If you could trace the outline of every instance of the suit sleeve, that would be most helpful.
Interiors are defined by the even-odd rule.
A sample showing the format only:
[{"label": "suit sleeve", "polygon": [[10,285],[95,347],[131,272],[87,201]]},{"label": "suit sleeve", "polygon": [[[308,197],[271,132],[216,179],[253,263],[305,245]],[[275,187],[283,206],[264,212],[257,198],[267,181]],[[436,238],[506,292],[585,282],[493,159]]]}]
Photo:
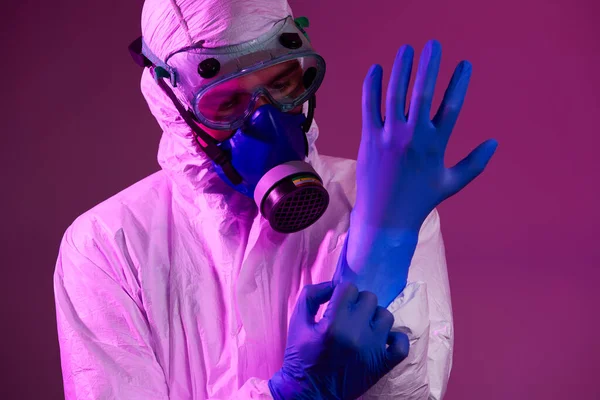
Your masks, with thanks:
[{"label": "suit sleeve", "polygon": [[[117,399],[140,400],[169,400],[169,387],[165,373],[153,349],[153,340],[141,301],[138,295],[123,280],[119,270],[118,256],[107,240],[73,233],[72,225],[64,235],[60,248],[54,276],[54,288],[58,331],[65,396],[66,400],[100,400]],[[250,378],[229,399],[272,399],[267,380]]]}]

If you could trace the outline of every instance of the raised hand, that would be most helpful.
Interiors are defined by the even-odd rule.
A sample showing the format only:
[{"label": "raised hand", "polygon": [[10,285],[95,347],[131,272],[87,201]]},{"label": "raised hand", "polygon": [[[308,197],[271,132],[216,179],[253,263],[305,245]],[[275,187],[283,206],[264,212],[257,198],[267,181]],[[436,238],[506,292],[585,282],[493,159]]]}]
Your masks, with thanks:
[{"label": "raised hand", "polygon": [[430,212],[444,200],[460,191],[483,171],[495,151],[498,143],[494,140],[485,141],[454,167],[446,168],[444,164],[445,151],[465,98],[471,75],[472,65],[467,61],[460,62],[455,70],[440,107],[434,117],[430,118],[432,101],[441,58],[441,45],[436,41],[429,41],[421,56],[408,114],[404,113],[413,59],[413,49],[409,46],[401,47],[396,58],[387,92],[385,121],[381,114],[382,70],[380,66],[373,66],[365,79],[363,89],[363,121],[362,136],[357,165],[357,199],[353,214],[364,224],[375,227],[418,231],[422,223]]},{"label": "raised hand", "polygon": [[363,117],[362,136],[357,163],[357,197],[352,213],[348,239],[334,278],[335,282],[352,281],[361,289],[374,292],[385,307],[405,288],[410,263],[418,241],[418,233],[423,222],[436,206],[465,187],[483,171],[496,150],[497,142],[492,140],[485,141],[455,166],[446,169],[444,162],[446,148],[464,101],[471,75],[471,64],[463,60],[456,68],[439,109],[431,120],[431,106],[441,58],[441,45],[436,41],[429,41],[422,53],[408,112],[405,109],[414,53],[410,46],[401,46],[394,64],[386,99],[386,118],[382,118],[381,106],[382,94],[382,68],[376,65],[371,68],[363,84]]}]

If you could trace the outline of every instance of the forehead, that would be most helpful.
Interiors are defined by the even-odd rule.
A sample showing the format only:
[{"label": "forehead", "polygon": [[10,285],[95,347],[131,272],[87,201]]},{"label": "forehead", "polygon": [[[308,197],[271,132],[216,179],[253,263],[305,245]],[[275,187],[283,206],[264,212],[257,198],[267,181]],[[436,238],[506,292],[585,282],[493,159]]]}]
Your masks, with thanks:
[{"label": "forehead", "polygon": [[275,80],[284,77],[289,73],[300,67],[298,60],[291,60],[282,63],[267,67],[239,77],[237,78],[228,80],[217,85],[211,92],[214,96],[220,93],[230,93],[233,91],[249,91],[258,86],[270,84]]}]

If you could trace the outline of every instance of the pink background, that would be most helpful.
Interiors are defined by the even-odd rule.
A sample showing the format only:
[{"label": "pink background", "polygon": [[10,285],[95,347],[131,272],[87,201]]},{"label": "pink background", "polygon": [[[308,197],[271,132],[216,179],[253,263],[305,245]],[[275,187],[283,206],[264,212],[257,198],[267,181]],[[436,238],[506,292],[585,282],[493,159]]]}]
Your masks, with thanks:
[{"label": "pink background", "polygon": [[[360,103],[362,79],[371,63],[380,63],[388,76],[397,47],[407,42],[418,52],[430,37],[441,41],[444,53],[438,87],[438,100],[457,62],[466,58],[474,65],[472,85],[448,152],[448,161],[452,164],[485,138],[498,138],[500,149],[482,178],[440,207],[447,252],[456,323],[455,363],[446,399],[600,399],[597,376],[600,351],[597,289],[600,284],[600,249],[595,238],[599,221],[596,155],[600,140],[596,116],[600,105],[600,30],[597,23],[599,4],[593,0],[417,1],[295,1],[291,2],[296,14],[311,17],[310,37],[328,62],[328,75],[320,92],[317,119],[321,127],[320,152],[327,154],[355,158],[360,137]],[[2,208],[6,213],[2,234],[2,381],[0,399],[60,399],[62,394],[51,279],[61,235],[75,216],[159,168],[155,159],[160,132],[139,91],[140,69],[128,58],[127,45],[138,35],[141,3],[120,1],[86,2],[72,0],[59,2],[20,1],[3,5],[1,118]]]}]

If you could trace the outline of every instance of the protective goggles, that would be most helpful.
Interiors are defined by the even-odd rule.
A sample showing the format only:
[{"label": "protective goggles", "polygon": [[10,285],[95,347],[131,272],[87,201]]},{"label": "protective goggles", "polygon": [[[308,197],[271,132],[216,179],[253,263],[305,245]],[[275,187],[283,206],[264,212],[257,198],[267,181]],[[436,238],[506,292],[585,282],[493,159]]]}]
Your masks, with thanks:
[{"label": "protective goggles", "polygon": [[153,65],[155,79],[169,78],[172,87],[176,88],[186,101],[197,120],[209,128],[220,130],[234,130],[242,126],[260,101],[267,101],[284,112],[296,109],[313,96],[322,83],[326,69],[325,62],[313,49],[308,38],[299,22],[289,17],[279,22],[268,32],[256,39],[242,44],[216,48],[204,48],[202,42],[180,50],[168,56],[164,62],[158,59],[142,41],[141,52]]}]

